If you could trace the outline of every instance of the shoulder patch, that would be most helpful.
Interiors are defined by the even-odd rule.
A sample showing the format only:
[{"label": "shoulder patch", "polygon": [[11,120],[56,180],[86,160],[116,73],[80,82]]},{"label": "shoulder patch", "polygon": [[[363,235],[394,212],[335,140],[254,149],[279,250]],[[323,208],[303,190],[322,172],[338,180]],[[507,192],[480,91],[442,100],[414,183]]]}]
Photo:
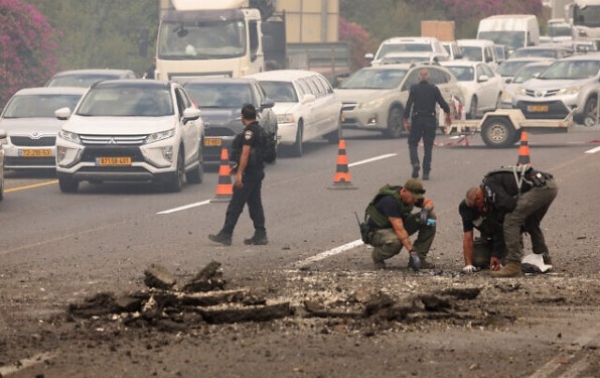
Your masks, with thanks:
[{"label": "shoulder patch", "polygon": [[253,136],[253,131],[249,130],[246,130],[244,133],[244,139],[246,140],[250,140]]}]

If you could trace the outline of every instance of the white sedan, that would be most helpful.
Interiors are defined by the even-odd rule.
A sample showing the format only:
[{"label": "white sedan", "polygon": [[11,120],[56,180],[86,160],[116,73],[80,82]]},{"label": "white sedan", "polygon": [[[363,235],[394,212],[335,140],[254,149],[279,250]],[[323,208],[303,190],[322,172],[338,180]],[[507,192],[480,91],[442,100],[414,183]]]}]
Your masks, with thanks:
[{"label": "white sedan", "polygon": [[456,77],[464,93],[467,112],[467,117],[472,119],[477,117],[485,111],[492,111],[497,108],[501,97],[503,85],[502,78],[498,75],[486,64],[481,62],[467,61],[452,61],[448,62],[441,62],[441,64],[451,71]]}]

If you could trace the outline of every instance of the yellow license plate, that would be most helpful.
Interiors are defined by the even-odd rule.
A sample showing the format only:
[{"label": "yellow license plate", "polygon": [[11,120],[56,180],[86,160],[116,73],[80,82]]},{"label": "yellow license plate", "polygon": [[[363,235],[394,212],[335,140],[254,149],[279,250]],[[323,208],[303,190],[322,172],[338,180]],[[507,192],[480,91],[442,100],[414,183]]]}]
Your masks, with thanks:
[{"label": "yellow license plate", "polygon": [[533,106],[528,106],[528,108],[527,108],[529,112],[548,112],[548,110],[549,110],[547,105],[531,105]]},{"label": "yellow license plate", "polygon": [[205,138],[204,141],[204,146],[215,146],[220,147],[222,144],[222,139],[220,138]]},{"label": "yellow license plate", "polygon": [[24,150],[20,150],[20,156],[23,157],[52,157],[53,155],[52,150],[50,149],[22,149]]},{"label": "yellow license plate", "polygon": [[99,166],[130,166],[132,162],[131,157],[98,157],[100,158],[96,158],[96,165]]}]

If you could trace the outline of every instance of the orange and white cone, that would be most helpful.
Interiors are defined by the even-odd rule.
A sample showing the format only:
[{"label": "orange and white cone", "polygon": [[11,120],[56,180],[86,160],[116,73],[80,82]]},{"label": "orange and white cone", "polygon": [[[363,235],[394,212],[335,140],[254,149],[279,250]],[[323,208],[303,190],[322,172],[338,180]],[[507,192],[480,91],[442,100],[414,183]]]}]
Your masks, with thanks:
[{"label": "orange and white cone", "polygon": [[336,171],[334,177],[334,181],[332,186],[328,187],[328,189],[358,189],[351,182],[351,177],[348,166],[348,161],[346,153],[346,147],[344,139],[340,139],[339,142],[338,154],[336,167]]},{"label": "orange and white cone", "polygon": [[528,134],[526,131],[522,131],[521,134],[521,140],[519,150],[518,162],[517,163],[518,166],[523,165],[531,165],[530,156],[530,154],[528,142]]},{"label": "orange and white cone", "polygon": [[233,187],[230,172],[231,168],[229,162],[228,151],[226,147],[223,147],[221,153],[221,158],[219,170],[218,183],[216,190],[216,197],[211,200],[210,203],[225,202],[229,202],[232,197],[233,193]]}]

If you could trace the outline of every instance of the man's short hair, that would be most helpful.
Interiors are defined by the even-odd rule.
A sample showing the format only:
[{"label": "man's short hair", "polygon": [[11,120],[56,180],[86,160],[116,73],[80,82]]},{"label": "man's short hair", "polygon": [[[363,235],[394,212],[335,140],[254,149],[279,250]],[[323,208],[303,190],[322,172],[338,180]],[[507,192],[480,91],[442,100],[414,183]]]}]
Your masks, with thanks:
[{"label": "man's short hair", "polygon": [[241,114],[242,112],[242,117],[247,120],[255,120],[257,116],[257,112],[255,107],[251,104],[246,104],[242,107]]},{"label": "man's short hair", "polygon": [[474,206],[477,194],[479,187],[472,187],[467,190],[465,198],[465,203],[466,201],[467,206],[472,207]]}]

